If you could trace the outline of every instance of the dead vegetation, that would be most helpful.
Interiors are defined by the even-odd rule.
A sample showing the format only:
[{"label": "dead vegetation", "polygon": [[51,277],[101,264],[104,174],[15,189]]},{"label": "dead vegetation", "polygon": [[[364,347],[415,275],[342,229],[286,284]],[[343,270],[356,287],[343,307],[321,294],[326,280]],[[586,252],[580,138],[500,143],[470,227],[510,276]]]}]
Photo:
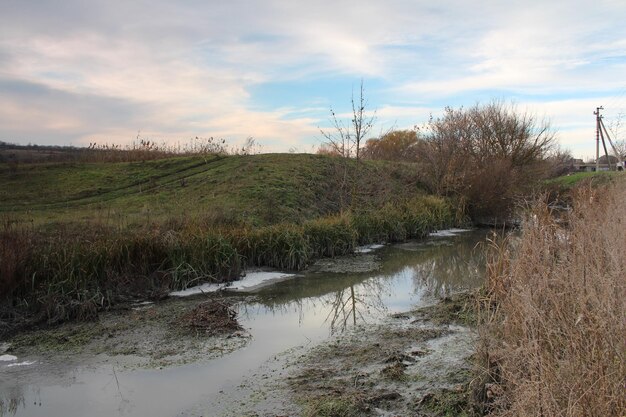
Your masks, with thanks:
[{"label": "dead vegetation", "polygon": [[183,327],[196,333],[200,333],[211,336],[216,335],[221,335],[243,330],[237,320],[237,313],[228,302],[220,300],[211,300],[198,305],[180,317],[180,322]]},{"label": "dead vegetation", "polygon": [[484,411],[497,416],[624,416],[626,411],[626,396],[623,391],[626,380],[626,347],[624,343],[626,302],[626,182],[618,180],[615,184],[595,189],[584,187],[575,192],[573,210],[559,220],[545,202],[536,203],[523,226],[523,235],[513,252],[508,241],[493,242],[488,271],[487,295],[482,324],[480,354],[488,377],[481,382],[480,395],[487,404]]},{"label": "dead vegetation", "polygon": [[8,143],[0,141],[0,163],[6,162],[12,171],[17,171],[19,164],[27,164],[47,162],[106,162],[110,163],[119,162],[142,162],[181,156],[186,156],[247,155],[259,153],[260,145],[251,136],[241,145],[229,145],[225,139],[211,137],[205,138],[197,136],[184,141],[173,144],[144,137],[139,132],[135,139],[129,144],[125,145],[93,142],[86,147],[31,145],[23,145]]}]

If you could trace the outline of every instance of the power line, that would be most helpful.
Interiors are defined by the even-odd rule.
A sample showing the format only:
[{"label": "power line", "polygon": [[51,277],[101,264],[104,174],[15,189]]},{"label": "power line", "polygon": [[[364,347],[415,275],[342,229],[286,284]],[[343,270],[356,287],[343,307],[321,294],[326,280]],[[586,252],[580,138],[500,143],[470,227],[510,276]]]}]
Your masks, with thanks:
[{"label": "power line", "polygon": [[609,108],[613,108],[616,103],[623,101],[624,100],[620,100],[625,94],[626,96],[626,86],[622,86],[618,91],[618,94],[614,95],[615,96],[610,97],[609,102],[604,104],[607,106],[607,110]]}]

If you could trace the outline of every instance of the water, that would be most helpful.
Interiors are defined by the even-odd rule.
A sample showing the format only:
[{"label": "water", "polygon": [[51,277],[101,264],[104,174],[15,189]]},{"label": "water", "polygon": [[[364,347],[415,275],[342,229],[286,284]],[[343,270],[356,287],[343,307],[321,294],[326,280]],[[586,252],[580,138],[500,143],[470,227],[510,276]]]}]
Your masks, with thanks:
[{"label": "water", "polygon": [[291,349],[305,349],[322,341],[335,332],[340,332],[356,324],[373,323],[387,315],[435,302],[437,298],[447,293],[482,285],[483,252],[475,245],[485,239],[486,231],[479,230],[451,236],[445,234],[424,240],[385,247],[361,256],[364,262],[377,258],[381,266],[376,272],[344,273],[313,272],[257,290],[255,302],[238,306],[239,322],[251,333],[251,340],[245,347],[216,359],[160,369],[124,369],[116,357],[96,360],[89,357],[27,358],[33,364],[9,367],[9,362],[0,362],[0,415],[31,416],[144,416],[211,415],[218,409],[236,409],[237,397],[230,394],[245,395],[241,388],[242,381],[264,366],[264,372],[280,372],[280,365],[267,365],[280,354]]}]

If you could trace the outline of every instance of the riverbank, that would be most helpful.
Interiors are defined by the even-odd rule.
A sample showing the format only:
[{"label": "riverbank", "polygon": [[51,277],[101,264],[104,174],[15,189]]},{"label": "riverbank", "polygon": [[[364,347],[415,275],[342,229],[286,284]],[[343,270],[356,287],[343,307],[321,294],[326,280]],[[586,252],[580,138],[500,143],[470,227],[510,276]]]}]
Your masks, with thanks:
[{"label": "riverbank", "polygon": [[162,299],[170,292],[205,282],[227,282],[239,279],[249,268],[268,267],[283,270],[301,271],[317,259],[352,253],[357,245],[397,241],[422,237],[430,231],[464,221],[463,215],[450,200],[428,194],[420,184],[418,172],[412,164],[377,161],[356,161],[319,155],[294,154],[234,155],[204,154],[200,156],[176,156],[131,162],[93,162],[25,163],[13,168],[0,162],[0,338],[21,328],[46,323],[53,325],[69,320],[92,320],[102,311],[138,301]]},{"label": "riverbank", "polygon": [[[473,329],[475,323],[474,308],[475,299],[473,293],[457,293],[425,307],[392,315],[375,325],[360,325],[333,337],[312,349],[291,351],[279,357],[241,385],[237,391],[228,394],[210,406],[214,416],[225,417],[245,416],[253,417],[284,415],[313,417],[397,416],[423,415],[432,416],[475,416],[475,404],[471,385],[475,371],[474,354],[477,335]],[[237,405],[233,407],[229,399],[237,398]]]},{"label": "riverbank", "polygon": [[[352,342],[370,346],[367,340],[351,339],[354,334],[375,341],[385,334],[399,349],[418,334],[433,358],[441,354],[435,341],[442,337],[467,335],[454,324],[440,330],[419,330],[441,326],[436,314],[430,314],[432,322],[411,311],[435,305],[438,300],[481,285],[483,258],[475,243],[484,240],[486,231],[456,231],[437,233],[422,240],[378,247],[362,248],[361,253],[335,258],[335,266],[328,258],[304,272],[268,286],[244,288],[246,292],[223,291],[165,300],[152,304],[140,304],[123,311],[102,312],[95,322],[70,322],[51,328],[23,333],[8,341],[13,344],[4,354],[16,356],[14,361],[0,363],[0,372],[7,376],[0,384],[4,404],[19,403],[16,415],[79,416],[91,409],[94,416],[123,414],[118,407],[131,407],[136,413],[144,415],[212,415],[243,410],[241,404],[257,400],[263,395],[252,391],[270,381],[288,384],[285,399],[294,399],[288,382],[297,375],[290,364],[304,364],[302,355],[322,355],[329,337],[331,342],[343,340],[347,349]],[[202,318],[213,309],[201,307],[212,300],[231,306],[242,329],[219,334],[208,331]],[[293,400],[292,404],[302,416],[309,405]],[[364,260],[368,267],[364,269],[358,260]],[[380,361],[381,357],[371,356],[371,361]],[[200,319],[199,326],[188,326]],[[97,413],[91,406],[98,403]],[[32,405],[35,400],[42,408]]]},{"label": "riverbank", "polygon": [[95,318],[100,311],[122,304],[161,299],[171,292],[204,282],[226,282],[239,279],[249,267],[266,267],[296,271],[303,270],[316,259],[352,253],[358,245],[379,242],[394,242],[423,237],[433,230],[452,225],[456,220],[452,205],[446,200],[430,195],[361,212],[351,212],[295,224],[284,223],[256,228],[219,228],[192,223],[175,227],[165,224],[138,231],[117,231],[106,228],[96,228],[79,231],[59,231],[51,236],[35,231],[7,227],[0,235],[0,252],[3,298],[0,307],[0,337],[20,328],[44,322],[52,324],[74,319],[87,320]]},{"label": "riverbank", "polygon": [[[310,350],[300,347],[283,352],[232,390],[218,397],[218,405],[210,405],[214,416],[274,416],[278,415],[309,416],[387,416],[423,414],[431,416],[474,416],[471,384],[474,373],[473,355],[477,336],[472,327],[474,323],[474,299],[470,292],[452,295],[427,307],[391,315],[376,325],[361,324],[337,335]],[[189,300],[169,302],[156,308],[146,305],[138,306],[131,311],[104,314],[96,324],[71,323],[60,328],[37,331],[13,338],[10,352],[18,355],[12,363],[24,367],[37,367],[39,363],[61,363],[95,367],[113,363],[117,373],[137,369],[160,369],[207,362],[246,347],[251,335],[244,330],[236,330],[209,337],[190,333],[183,323],[174,321],[207,302],[205,296]],[[228,298],[228,303],[253,302],[253,297]]]}]

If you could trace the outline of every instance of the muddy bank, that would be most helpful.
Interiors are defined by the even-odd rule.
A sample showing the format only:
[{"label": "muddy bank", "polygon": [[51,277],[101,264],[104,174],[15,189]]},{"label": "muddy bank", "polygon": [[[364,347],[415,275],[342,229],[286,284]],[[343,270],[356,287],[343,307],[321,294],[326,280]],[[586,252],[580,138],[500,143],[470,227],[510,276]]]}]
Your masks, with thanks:
[{"label": "muddy bank", "polygon": [[274,358],[275,363],[268,365],[266,371],[250,378],[239,388],[245,392],[236,408],[222,409],[220,416],[244,416],[265,417],[282,415],[297,416],[469,416],[474,415],[469,385],[473,374],[472,358],[476,336],[471,327],[473,320],[473,297],[466,293],[451,296],[436,304],[416,310],[392,315],[378,325],[358,326],[333,338],[307,351],[293,352],[282,358]]},{"label": "muddy bank", "polygon": [[[455,356],[465,360],[473,333],[466,328],[467,314],[459,300],[435,304],[436,300],[482,285],[482,256],[476,243],[484,238],[485,231],[450,233],[436,233],[424,240],[380,247],[375,251],[335,258],[336,262],[297,276],[274,278],[248,288],[244,282],[192,297],[172,298],[154,303],[137,303],[121,311],[103,313],[95,322],[66,324],[50,329],[27,332],[13,338],[3,354],[17,357],[10,366],[0,362],[0,405],[21,404],[14,415],[55,417],[124,415],[129,407],[135,415],[204,415],[219,416],[334,415],[336,406],[356,415],[382,415],[388,411],[400,415],[415,415],[419,403],[420,411],[439,407],[440,401],[454,393],[468,367]],[[364,272],[362,262],[376,271]],[[312,381],[321,368],[326,373]],[[219,320],[207,319],[220,312]],[[206,304],[215,299],[219,305]],[[233,322],[233,310],[238,314]]]},{"label": "muddy bank", "polygon": [[156,368],[209,360],[231,352],[246,345],[250,335],[237,323],[235,311],[229,306],[253,297],[231,297],[227,300],[219,297],[200,296],[185,300],[173,299],[156,304],[148,302],[137,303],[123,310],[101,313],[97,320],[88,322],[70,322],[52,328],[36,329],[16,335],[6,343],[5,351],[20,358],[29,358],[33,360],[48,360],[53,357],[88,357],[107,361],[113,357],[124,368]]},{"label": "muddy bank", "polygon": [[[144,301],[118,306],[115,310],[102,312],[93,320],[68,322],[52,326],[30,327],[6,339],[2,350],[20,358],[29,358],[34,361],[55,356],[77,357],[100,358],[105,361],[114,358],[126,368],[158,368],[214,359],[244,347],[251,336],[237,321],[236,306],[254,303],[258,299],[253,293],[288,279],[297,279],[297,275],[260,269],[251,272],[240,281],[226,284],[206,284],[171,293],[169,298],[158,302]],[[319,260],[308,269],[307,273],[356,273],[371,272],[380,268],[380,258],[370,250],[366,253]]]}]

